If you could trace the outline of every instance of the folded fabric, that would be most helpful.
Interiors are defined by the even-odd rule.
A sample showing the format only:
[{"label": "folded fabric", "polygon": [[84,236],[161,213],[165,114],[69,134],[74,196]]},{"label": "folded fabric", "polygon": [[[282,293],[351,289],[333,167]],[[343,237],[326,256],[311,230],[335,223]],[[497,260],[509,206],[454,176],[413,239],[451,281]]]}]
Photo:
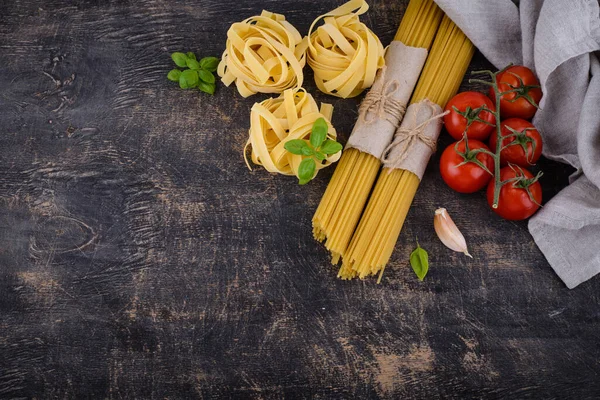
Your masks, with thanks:
[{"label": "folded fabric", "polygon": [[511,63],[526,65],[535,71],[540,80],[544,96],[533,122],[544,137],[544,156],[572,165],[577,171],[571,178],[571,184],[552,199],[529,221],[529,231],[552,267],[570,289],[600,273],[600,138],[600,65],[597,52],[600,48],[600,8],[597,0],[521,0],[518,5],[509,0],[434,0],[468,36],[487,59],[500,69]]}]

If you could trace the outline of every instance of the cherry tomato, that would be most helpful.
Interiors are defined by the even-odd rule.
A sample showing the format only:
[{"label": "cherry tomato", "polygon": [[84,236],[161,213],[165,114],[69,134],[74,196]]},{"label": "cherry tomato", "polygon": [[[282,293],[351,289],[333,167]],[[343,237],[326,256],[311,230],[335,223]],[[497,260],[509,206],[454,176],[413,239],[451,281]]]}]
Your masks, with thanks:
[{"label": "cherry tomato", "polygon": [[[534,74],[529,68],[522,66],[512,66],[502,73],[497,75],[497,81],[500,92],[504,92],[514,89],[518,89],[517,91],[503,95],[500,99],[500,111],[503,119],[514,117],[526,119],[531,119],[538,109],[524,96],[528,95],[538,106],[542,96],[542,92],[540,88],[532,88],[531,86],[540,85],[539,81]],[[490,90],[490,97],[494,103],[496,98],[493,86]]]},{"label": "cherry tomato", "polygon": [[[506,183],[501,187],[497,209],[493,208],[495,182],[491,181],[488,186],[487,191],[487,198],[489,206],[500,216],[508,220],[522,220],[528,218],[532,215],[539,209],[542,199],[542,190],[540,184],[528,170],[515,166],[504,167],[500,171],[500,180],[504,181],[518,176],[522,176],[522,181]],[[528,187],[534,201],[530,197],[525,187]]]},{"label": "cherry tomato", "polygon": [[[444,118],[445,127],[450,135],[456,140],[461,140],[466,129],[469,120],[473,121],[469,127],[467,133],[468,139],[474,139],[482,141],[486,140],[494,129],[495,121],[495,117],[493,113],[487,111],[473,112],[484,105],[490,110],[495,111],[495,107],[490,99],[482,93],[469,91],[457,94],[447,104],[445,110],[450,112]],[[461,112],[469,111],[468,115],[468,119],[454,110],[455,106]],[[476,117],[490,124],[489,125],[479,121],[475,121]]]},{"label": "cherry tomato", "polygon": [[[485,186],[492,177],[491,173],[494,168],[493,158],[489,154],[481,153],[477,153],[473,154],[473,150],[480,149],[484,149],[489,150],[485,144],[476,140],[468,140],[468,145],[469,151],[465,151],[466,147],[465,141],[457,142],[447,147],[442,154],[440,161],[440,171],[443,179],[449,187],[458,192],[463,193],[473,193],[485,187]],[[469,162],[459,166],[458,165],[467,160],[477,160],[491,172],[489,172],[474,162]],[[458,154],[463,153],[464,155]]]},{"label": "cherry tomato", "polygon": [[[523,167],[527,167],[537,162],[541,155],[543,145],[541,135],[530,122],[519,118],[511,118],[501,122],[502,127],[501,134],[504,137],[514,134],[507,128],[511,128],[516,131],[521,133],[520,135],[507,138],[502,141],[503,146],[514,143],[501,151],[501,163],[504,167],[509,163],[515,164]],[[490,137],[489,148],[495,151],[497,143],[497,137],[495,134]],[[523,146],[527,147],[527,155],[525,152]]]}]

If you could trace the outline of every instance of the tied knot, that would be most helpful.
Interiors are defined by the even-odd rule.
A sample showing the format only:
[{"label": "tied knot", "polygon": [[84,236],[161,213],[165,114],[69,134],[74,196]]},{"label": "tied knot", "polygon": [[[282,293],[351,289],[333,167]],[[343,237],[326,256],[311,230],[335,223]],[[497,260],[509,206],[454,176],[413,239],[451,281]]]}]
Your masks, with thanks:
[{"label": "tied knot", "polygon": [[385,82],[385,72],[387,67],[383,66],[378,80],[384,83],[374,86],[365,97],[359,109],[360,117],[364,123],[369,124],[378,119],[383,119],[389,121],[394,127],[398,127],[406,110],[404,105],[398,100],[393,97],[400,90],[400,83],[396,80]]},{"label": "tied knot", "polygon": [[[431,109],[431,117],[413,127],[399,128],[396,132],[393,141],[387,147],[383,153],[381,160],[387,166],[392,166],[397,165],[405,160],[409,153],[409,149],[414,146],[416,142],[420,141],[426,145],[432,152],[436,152],[436,146],[437,140],[426,135],[425,130],[430,123],[448,114],[448,111],[436,114],[437,111],[434,105],[430,103],[428,105]],[[416,123],[418,113],[423,105],[415,110],[413,120]]]}]

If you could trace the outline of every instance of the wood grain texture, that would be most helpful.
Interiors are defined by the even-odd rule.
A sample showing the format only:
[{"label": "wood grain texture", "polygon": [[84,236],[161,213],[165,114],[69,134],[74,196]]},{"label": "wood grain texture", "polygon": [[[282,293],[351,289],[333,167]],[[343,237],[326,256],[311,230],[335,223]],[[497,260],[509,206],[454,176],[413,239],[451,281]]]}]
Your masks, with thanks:
[{"label": "wood grain texture", "polygon": [[[569,292],[557,278],[528,234],[525,223],[502,222],[488,209],[483,194],[459,195],[446,188],[437,172],[439,154],[432,160],[381,286],[373,280],[348,282],[337,281],[324,248],[312,239],[310,219],[333,172],[326,169],[310,185],[299,187],[293,178],[246,170],[241,153],[247,134],[250,105],[266,95],[243,99],[233,89],[220,86],[214,97],[181,90],[166,79],[172,51],[191,50],[202,56],[221,54],[229,24],[268,9],[283,14],[304,34],[315,17],[341,3],[337,1],[211,0],[187,1],[7,0],[0,3],[0,351],[0,398],[323,398],[595,398],[600,392],[600,280],[594,279]],[[467,236],[474,260],[448,251],[435,236],[432,224],[433,209],[444,205]],[[376,0],[364,20],[387,45],[392,38],[408,1]],[[307,67],[307,88],[319,100],[335,104],[333,121],[345,142],[355,119],[358,100],[340,100],[317,92]],[[432,267],[425,283],[418,282],[407,263],[416,236],[429,253]],[[544,195],[547,200],[566,184],[569,168],[544,160]],[[490,65],[478,54],[471,69]]]}]

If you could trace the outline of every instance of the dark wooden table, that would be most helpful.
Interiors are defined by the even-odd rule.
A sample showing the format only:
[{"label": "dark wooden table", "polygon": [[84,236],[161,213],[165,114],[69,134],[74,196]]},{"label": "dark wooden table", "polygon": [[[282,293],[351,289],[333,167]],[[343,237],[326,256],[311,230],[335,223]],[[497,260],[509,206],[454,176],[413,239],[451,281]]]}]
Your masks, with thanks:
[{"label": "dark wooden table", "polygon": [[[249,173],[242,159],[251,105],[266,95],[242,99],[233,88],[220,87],[214,97],[180,89],[166,79],[172,51],[191,50],[202,56],[221,54],[229,24],[267,9],[283,14],[305,34],[312,19],[341,1],[206,1],[4,0],[0,8],[0,397],[13,398],[324,398],[594,398],[600,394],[600,279],[594,279],[571,291],[561,283],[531,239],[525,224],[500,220],[488,208],[483,194],[459,195],[448,189],[437,174],[438,155],[432,160],[381,286],[373,280],[346,282],[338,280],[323,247],[312,239],[311,218],[334,168],[325,171],[312,183],[300,188],[294,178],[271,175],[259,168]],[[432,213],[438,205],[448,208],[466,236],[475,259],[448,251],[433,234]],[[387,45],[391,40],[408,1],[377,0],[364,19]],[[359,100],[341,100],[318,94],[307,67],[307,88],[320,100],[335,104],[333,121],[345,142],[351,129]],[[432,267],[425,282],[418,282],[407,263],[416,235],[429,253]],[[570,169],[544,160],[546,201],[566,184]],[[490,65],[477,54],[472,69]]]}]

